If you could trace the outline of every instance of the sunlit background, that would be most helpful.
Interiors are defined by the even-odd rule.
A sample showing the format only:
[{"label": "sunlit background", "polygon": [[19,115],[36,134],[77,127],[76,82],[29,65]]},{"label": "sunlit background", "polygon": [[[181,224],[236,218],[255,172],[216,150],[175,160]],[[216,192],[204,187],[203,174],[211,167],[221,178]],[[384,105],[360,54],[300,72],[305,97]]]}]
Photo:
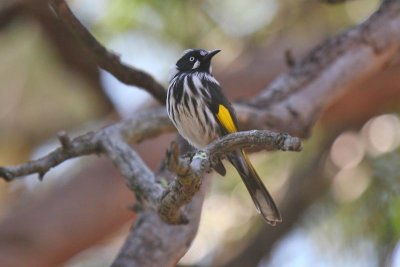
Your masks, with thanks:
[{"label": "sunlit background", "polygon": [[[199,231],[189,251],[179,263],[183,266],[234,266],[246,258],[255,258],[254,266],[400,266],[400,148],[400,132],[399,101],[384,89],[398,90],[400,66],[395,62],[387,71],[331,104],[313,130],[311,138],[306,143],[302,153],[257,153],[252,155],[252,160],[280,207],[287,195],[298,194],[303,202],[288,204],[296,214],[281,214],[290,221],[289,226],[266,227],[256,212],[247,191],[234,170],[228,169],[227,178],[214,175],[212,186],[205,201]],[[365,20],[380,5],[378,0],[356,0],[337,5],[327,5],[322,1],[288,0],[242,1],[232,0],[212,1],[74,0],[69,3],[75,14],[105,46],[120,55],[123,61],[146,71],[166,86],[170,67],[187,47],[220,48],[223,52],[215,58],[214,71],[231,100],[242,99],[265,87],[276,75],[288,69],[285,63],[285,51],[290,50],[297,61],[321,41]],[[100,128],[112,122],[118,116],[124,118],[155,103],[147,93],[119,82],[108,73],[87,68],[85,54],[77,54],[61,36],[55,36],[36,16],[19,16],[0,28],[0,166],[15,164],[44,155],[59,145],[54,138],[58,130],[66,130],[73,135]],[[30,210],[40,209],[40,201],[72,189],[77,180],[91,176],[86,170],[91,166],[94,178],[110,177],[110,184],[118,183],[106,201],[113,202],[115,206],[99,203],[95,212],[77,225],[95,223],[101,210],[107,211],[110,228],[105,226],[102,232],[92,233],[90,238],[83,237],[67,248],[57,264],[70,267],[93,266],[109,266],[122,244],[132,222],[132,216],[127,208],[133,199],[120,177],[105,162],[100,169],[96,156],[69,161],[50,171],[41,183],[35,176],[10,184],[0,183],[0,248],[7,245],[1,230],[10,228],[14,219],[30,220]],[[151,166],[159,167],[159,158],[147,152],[157,148],[146,142],[138,148]],[[81,207],[80,203],[69,205],[76,197],[60,199],[59,216]],[[364,90],[376,90],[375,101],[363,102],[357,96]],[[83,200],[83,207],[93,209],[99,196],[82,190],[83,194],[94,202]],[[59,244],[65,239],[53,233],[45,236],[52,239],[40,245]],[[310,181],[310,189],[297,192],[295,184],[303,185],[301,178]],[[49,230],[71,233],[77,230],[64,225]],[[25,211],[14,215],[21,206]],[[161,143],[166,147],[171,137]],[[281,233],[276,239],[273,230]],[[118,216],[112,212],[118,206]]]}]

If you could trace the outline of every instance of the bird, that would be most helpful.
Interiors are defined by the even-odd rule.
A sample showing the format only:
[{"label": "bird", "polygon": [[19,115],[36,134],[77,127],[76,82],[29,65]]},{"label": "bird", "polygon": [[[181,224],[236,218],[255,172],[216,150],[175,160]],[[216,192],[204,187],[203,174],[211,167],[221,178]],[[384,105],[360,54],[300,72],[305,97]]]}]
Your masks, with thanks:
[{"label": "bird", "polygon": [[[185,50],[175,65],[171,68],[168,87],[166,105],[167,112],[170,119],[177,129],[180,135],[185,139],[196,149],[201,149],[205,147],[213,141],[225,135],[239,131],[237,117],[232,105],[224,94],[219,83],[213,75],[211,61],[214,56],[221,51],[220,49],[209,51],[202,49],[189,49]],[[237,149],[226,157],[238,172],[244,183],[258,211],[267,222],[272,225],[282,221],[280,213],[271,195],[267,190],[245,152],[241,149]],[[225,175],[226,171],[221,161],[213,168],[220,174]]]}]

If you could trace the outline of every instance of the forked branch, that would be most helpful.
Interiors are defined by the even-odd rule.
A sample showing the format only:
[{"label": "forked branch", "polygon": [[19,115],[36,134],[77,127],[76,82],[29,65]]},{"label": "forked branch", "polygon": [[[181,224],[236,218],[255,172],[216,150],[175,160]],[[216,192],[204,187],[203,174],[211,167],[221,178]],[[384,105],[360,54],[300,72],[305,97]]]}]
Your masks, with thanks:
[{"label": "forked branch", "polygon": [[102,153],[112,160],[114,164],[125,178],[128,186],[135,194],[144,209],[157,211],[162,219],[169,224],[183,224],[188,222],[187,218],[181,211],[181,207],[189,203],[200,188],[204,175],[212,169],[214,162],[224,158],[228,154],[237,149],[254,147],[260,149],[301,151],[301,139],[265,130],[256,130],[231,134],[213,142],[202,150],[195,153],[193,157],[180,158],[177,146],[173,144],[167,158],[170,169],[177,177],[165,188],[161,185],[162,177],[157,177],[146,165],[135,151],[128,145],[127,141],[139,142],[143,139],[158,135],[166,131],[174,131],[164,109],[139,114],[130,119],[102,129],[96,132],[91,132],[75,138],[71,140],[63,131],[58,136],[61,146],[42,158],[15,166],[5,167],[0,167],[0,176],[7,181],[10,181],[21,178],[25,175],[37,173],[41,180],[47,171],[69,159],[86,155]]}]

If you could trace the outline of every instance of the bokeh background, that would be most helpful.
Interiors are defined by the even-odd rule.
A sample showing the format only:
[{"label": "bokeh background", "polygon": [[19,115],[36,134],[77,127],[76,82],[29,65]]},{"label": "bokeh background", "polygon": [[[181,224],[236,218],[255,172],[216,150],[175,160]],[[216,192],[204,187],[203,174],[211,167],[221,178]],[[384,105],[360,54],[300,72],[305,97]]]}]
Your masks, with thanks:
[{"label": "bokeh background", "polygon": [[[259,153],[251,155],[257,170],[281,207],[291,212],[283,214],[284,224],[273,228],[265,224],[256,212],[245,188],[233,170],[229,169],[227,177],[215,176],[204,205],[199,232],[188,253],[179,264],[184,266],[400,266],[400,116],[400,63],[395,58],[392,64],[339,97],[326,108],[301,153]],[[356,0],[334,5],[315,0],[220,0],[183,1],[105,0],[70,0],[69,4],[77,16],[104,45],[119,54],[124,62],[145,70],[166,86],[170,67],[184,50],[192,47],[223,50],[214,60],[214,72],[231,101],[238,101],[254,95],[280,73],[288,70],[288,53],[295,62],[322,41],[360,23],[376,10],[379,4],[378,0]],[[0,4],[0,166],[17,164],[46,154],[58,145],[55,136],[58,131],[65,130],[72,136],[102,127],[143,109],[156,105],[149,95],[137,88],[125,86],[104,71],[98,70],[89,54],[68,30],[56,20],[45,1],[6,1]],[[0,266],[110,266],[136,215],[127,207],[134,202],[134,197],[110,162],[101,157],[91,156],[69,161],[51,170],[40,183],[35,175],[10,184],[0,181]],[[173,135],[167,135],[143,143],[136,148],[152,168],[157,168]]]}]

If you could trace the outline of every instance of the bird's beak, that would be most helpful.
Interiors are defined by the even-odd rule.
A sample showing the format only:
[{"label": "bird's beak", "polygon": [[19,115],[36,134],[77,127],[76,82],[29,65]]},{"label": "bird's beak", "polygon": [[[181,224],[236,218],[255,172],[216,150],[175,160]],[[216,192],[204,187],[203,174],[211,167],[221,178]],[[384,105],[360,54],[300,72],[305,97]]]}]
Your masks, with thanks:
[{"label": "bird's beak", "polygon": [[203,59],[203,61],[210,61],[212,58],[214,56],[222,50],[218,49],[216,50],[215,50],[208,52],[208,53]]}]

